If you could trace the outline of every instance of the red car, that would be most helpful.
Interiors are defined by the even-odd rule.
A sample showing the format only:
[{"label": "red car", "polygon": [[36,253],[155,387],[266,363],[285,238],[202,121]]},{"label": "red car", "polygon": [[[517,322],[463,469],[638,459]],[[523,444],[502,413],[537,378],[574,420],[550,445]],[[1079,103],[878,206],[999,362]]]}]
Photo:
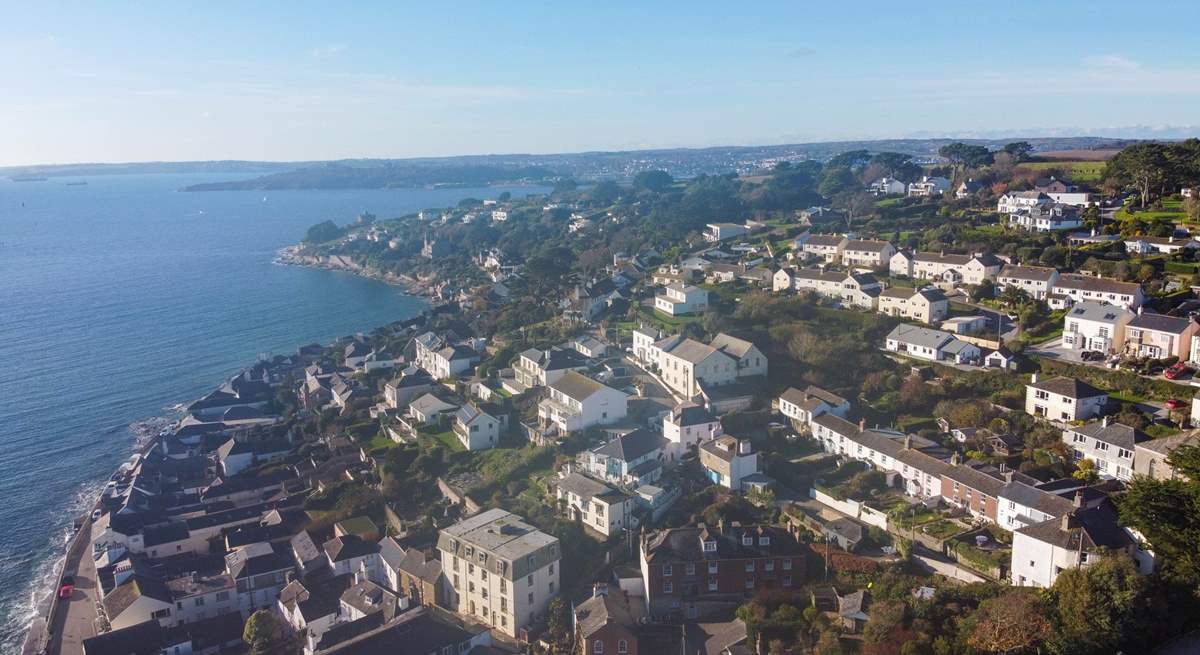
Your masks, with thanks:
[{"label": "red car", "polygon": [[1164,378],[1174,380],[1190,370],[1186,364],[1180,362],[1171,366],[1164,371]]},{"label": "red car", "polygon": [[1187,407],[1187,403],[1185,401],[1177,399],[1171,399],[1166,401],[1165,405],[1168,410],[1176,410],[1183,409]]},{"label": "red car", "polygon": [[58,593],[58,597],[61,599],[66,599],[72,597],[75,587],[75,580],[73,576],[68,574],[63,576]]}]

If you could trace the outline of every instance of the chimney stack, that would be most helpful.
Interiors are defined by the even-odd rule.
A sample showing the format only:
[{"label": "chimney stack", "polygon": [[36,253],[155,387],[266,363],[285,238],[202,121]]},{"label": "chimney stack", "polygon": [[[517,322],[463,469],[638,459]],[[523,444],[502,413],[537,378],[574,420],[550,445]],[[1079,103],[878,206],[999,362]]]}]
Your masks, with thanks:
[{"label": "chimney stack", "polygon": [[859,430],[861,431],[865,431],[865,418],[861,418],[859,422]]},{"label": "chimney stack", "polygon": [[1064,531],[1068,531],[1072,529],[1074,522],[1074,512],[1068,512],[1062,516],[1061,521],[1061,529]]},{"label": "chimney stack", "polygon": [[1006,483],[1012,483],[1014,475],[1013,470],[1003,471],[1004,478]]},{"label": "chimney stack", "polygon": [[1102,419],[1102,427],[1106,428],[1107,427],[1109,426],[1109,416],[1105,415]]},{"label": "chimney stack", "polygon": [[951,455],[950,464],[953,466],[957,466],[959,463],[959,454],[956,452]]},{"label": "chimney stack", "polygon": [[743,440],[739,440],[738,445],[738,455],[749,455],[752,451],[752,445],[750,439],[745,439]]},{"label": "chimney stack", "polygon": [[1073,501],[1076,508],[1082,508],[1083,504],[1083,493],[1082,489],[1078,489],[1075,493]]},{"label": "chimney stack", "polygon": [[608,586],[606,583],[596,582],[593,586],[593,592],[592,596],[595,597],[606,596],[608,592]]},{"label": "chimney stack", "polygon": [[1039,379],[1039,373],[1035,372],[1031,374],[1031,384],[1035,384],[1038,383]]},{"label": "chimney stack", "polygon": [[904,444],[905,449],[912,449],[912,434],[906,434]]}]

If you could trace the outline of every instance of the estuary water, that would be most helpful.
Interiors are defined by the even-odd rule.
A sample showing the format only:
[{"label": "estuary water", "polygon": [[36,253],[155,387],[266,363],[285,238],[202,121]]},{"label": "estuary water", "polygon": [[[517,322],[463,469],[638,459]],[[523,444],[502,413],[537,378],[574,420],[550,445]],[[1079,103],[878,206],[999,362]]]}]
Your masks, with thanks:
[{"label": "estuary water", "polygon": [[177,190],[190,184],[245,176],[173,175],[92,176],[86,179],[54,178],[44,182],[0,182],[0,527],[0,653],[16,652],[38,599],[48,591],[73,518],[135,445],[131,425],[168,412],[171,407],[197,398],[263,354],[291,353],[299,345],[363,331],[418,313],[425,303],[387,285],[345,274],[271,264],[277,250],[301,239],[309,225],[328,219],[344,224],[365,210],[384,218],[454,204],[465,197],[490,198],[508,190],[515,196],[544,190],[531,188],[359,190],[266,192],[241,191],[186,193]]}]

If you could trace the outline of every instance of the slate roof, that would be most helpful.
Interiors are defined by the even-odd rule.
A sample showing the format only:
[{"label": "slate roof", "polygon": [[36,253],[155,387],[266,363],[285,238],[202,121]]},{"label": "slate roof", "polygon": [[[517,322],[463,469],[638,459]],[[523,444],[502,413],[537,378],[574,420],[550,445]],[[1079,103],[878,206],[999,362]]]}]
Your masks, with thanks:
[{"label": "slate roof", "polygon": [[410,410],[427,416],[433,413],[438,413],[447,412],[456,408],[456,406],[441,399],[430,393],[426,393],[411,402],[409,405]]},{"label": "slate roof", "polygon": [[1047,267],[1023,266],[1006,264],[999,273],[999,278],[1013,278],[1018,279],[1044,282],[1048,282],[1057,271],[1053,268]]},{"label": "slate roof", "polygon": [[134,574],[131,578],[119,585],[103,598],[102,604],[109,619],[113,620],[128,608],[141,597],[148,597],[169,605],[173,605],[173,598],[170,591],[162,580],[146,575]]},{"label": "slate roof", "polygon": [[689,338],[682,341],[668,352],[673,356],[693,364],[700,363],[719,350],[711,346]]},{"label": "slate roof", "polygon": [[1074,399],[1089,398],[1100,396],[1107,396],[1106,392],[1100,390],[1078,379],[1061,376],[1057,376],[1046,380],[1040,380],[1036,382],[1031,382],[1029,386],[1052,393]]},{"label": "slate roof", "polygon": [[1193,319],[1187,318],[1170,316],[1162,314],[1142,313],[1134,317],[1128,324],[1128,328],[1133,328],[1173,334],[1183,334],[1189,327]]},{"label": "slate roof", "polygon": [[613,439],[592,451],[625,462],[637,459],[665,446],[668,442],[665,438],[645,428],[639,428]]},{"label": "slate roof", "polygon": [[548,386],[572,399],[582,402],[607,386],[602,384],[575,371],[568,371],[558,380]]},{"label": "slate roof", "polygon": [[1102,420],[1091,422],[1083,426],[1070,428],[1072,432],[1084,435],[1119,448],[1124,448],[1132,452],[1136,444],[1152,439],[1149,435],[1128,425],[1115,422],[1107,422]]},{"label": "slate roof", "polygon": [[887,339],[937,350],[944,348],[947,344],[956,340],[954,336],[946,332],[908,324],[899,324],[888,334]]},{"label": "slate roof", "polygon": [[710,343],[711,347],[738,358],[744,357],[755,346],[752,342],[732,336],[723,332],[715,336]]},{"label": "slate roof", "polygon": [[1110,293],[1124,295],[1135,295],[1140,288],[1140,284],[1129,282],[1123,282],[1107,278],[1073,274],[1061,274],[1055,284],[1055,288],[1074,289],[1104,293]]},{"label": "slate roof", "polygon": [[[784,528],[773,526],[753,525],[745,526],[731,525],[723,532],[716,526],[708,527],[701,524],[695,527],[689,527],[658,530],[647,535],[644,547],[646,559],[652,563],[695,562],[715,557],[712,553],[704,553],[703,542],[709,540],[716,541],[716,558],[720,559],[799,555],[804,551]],[[747,534],[753,537],[753,545],[742,545],[742,537]],[[768,536],[770,543],[765,546],[759,546],[759,536]]]},{"label": "slate roof", "polygon": [[100,634],[83,640],[83,650],[89,655],[159,655],[163,645],[165,629],[161,627],[157,620],[149,620],[128,627]]},{"label": "slate roof", "polygon": [[468,628],[448,615],[429,607],[420,607],[401,614],[380,628],[371,631],[336,645],[325,652],[330,654],[339,653],[358,655],[423,655],[440,652],[446,647],[452,647],[457,653],[459,645],[470,640],[486,628],[482,626],[472,626]]},{"label": "slate roof", "polygon": [[380,547],[377,542],[366,541],[355,535],[345,535],[347,536],[336,537],[326,542],[322,547],[332,563],[369,555],[378,552]]},{"label": "slate roof", "polygon": [[827,235],[819,234],[810,236],[804,246],[820,246],[831,247],[841,244],[845,237],[841,235]]},{"label": "slate roof", "polygon": [[882,253],[887,247],[891,245],[888,241],[878,240],[849,240],[843,250],[849,251]]},{"label": "slate roof", "polygon": [[575,607],[575,613],[578,632],[583,639],[587,639],[598,630],[611,623],[625,627],[630,630],[635,629],[637,625],[630,610],[628,599],[620,589],[600,595],[594,595]]},{"label": "slate roof", "polygon": [[681,427],[700,425],[714,422],[717,419],[702,405],[694,403],[685,403],[676,406],[672,409],[670,420]]},{"label": "slate roof", "polygon": [[1053,516],[1059,516],[1072,510],[1074,506],[1072,501],[1061,496],[1041,490],[1022,482],[1014,481],[1004,485],[997,496],[1014,502],[1025,507],[1029,507]]},{"label": "slate roof", "polygon": [[1100,322],[1115,322],[1124,317],[1130,317],[1132,313],[1116,306],[1090,301],[1082,301],[1073,305],[1067,316],[1071,318]]},{"label": "slate roof", "polygon": [[1103,547],[1112,550],[1123,549],[1135,543],[1131,536],[1120,527],[1116,512],[1109,501],[1095,507],[1078,508],[1069,514],[1068,525],[1064,530],[1063,518],[1057,518],[1019,529],[1016,532],[1067,550],[1088,552]]}]

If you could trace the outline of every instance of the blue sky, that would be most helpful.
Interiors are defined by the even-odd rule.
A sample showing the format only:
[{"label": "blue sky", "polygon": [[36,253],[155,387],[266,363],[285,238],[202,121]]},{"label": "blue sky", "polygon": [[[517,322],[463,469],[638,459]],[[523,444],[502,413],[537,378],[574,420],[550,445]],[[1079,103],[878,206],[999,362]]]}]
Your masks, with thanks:
[{"label": "blue sky", "polygon": [[1020,2],[991,3],[757,2],[451,3],[81,3],[72,5],[7,1],[0,8],[0,164],[217,159],[289,160],[753,144],[946,134],[1085,133],[1117,128],[1200,125],[1200,96],[1200,3]]}]

